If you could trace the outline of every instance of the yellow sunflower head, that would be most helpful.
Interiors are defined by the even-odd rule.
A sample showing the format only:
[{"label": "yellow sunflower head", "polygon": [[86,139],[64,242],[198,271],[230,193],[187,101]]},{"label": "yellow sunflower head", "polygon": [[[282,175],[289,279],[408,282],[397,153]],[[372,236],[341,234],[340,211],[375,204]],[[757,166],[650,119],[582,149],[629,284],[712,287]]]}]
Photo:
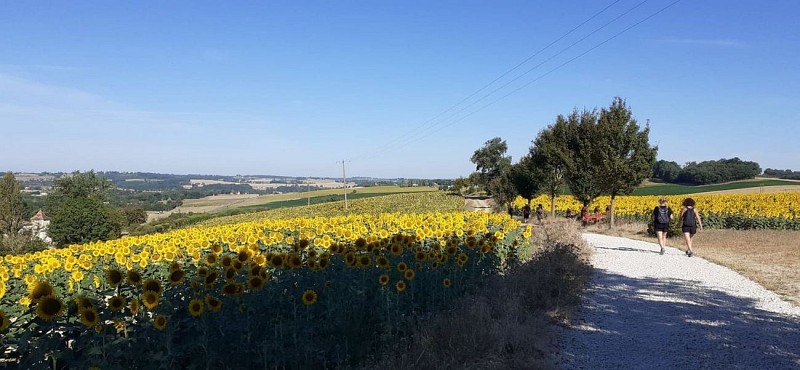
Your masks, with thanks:
[{"label": "yellow sunflower head", "polygon": [[137,286],[142,283],[142,274],[135,270],[128,270],[127,273],[127,279],[129,284]]},{"label": "yellow sunflower head", "polygon": [[99,320],[99,316],[95,308],[91,307],[86,309],[80,310],[80,322],[87,327],[94,327],[98,324]]},{"label": "yellow sunflower head", "polygon": [[222,301],[216,298],[209,295],[206,295],[204,300],[210,311],[215,312],[221,311],[220,310],[222,305]]},{"label": "yellow sunflower head", "polygon": [[395,286],[397,291],[400,292],[402,292],[406,290],[407,286],[405,282],[401,280],[397,282]]},{"label": "yellow sunflower head", "polygon": [[371,257],[368,255],[363,255],[358,258],[358,265],[362,267],[367,267],[371,265],[372,263]]},{"label": "yellow sunflower head", "polygon": [[124,277],[123,273],[119,270],[114,268],[106,270],[105,276],[106,274],[106,279],[108,283],[111,287],[118,287],[121,283]]},{"label": "yellow sunflower head", "polygon": [[137,315],[140,309],[140,304],[138,299],[134,298],[132,298],[129,304],[129,308],[133,316]]},{"label": "yellow sunflower head", "polygon": [[450,279],[448,278],[444,278],[443,281],[443,286],[446,288],[450,288],[452,284]]},{"label": "yellow sunflower head", "polygon": [[248,279],[248,288],[251,290],[258,290],[260,289],[264,286],[265,282],[260,276],[253,276]]},{"label": "yellow sunflower head", "polygon": [[175,285],[176,285],[180,284],[183,280],[185,276],[185,272],[182,269],[178,268],[179,269],[175,269],[170,272],[168,280],[169,280],[170,284]]},{"label": "yellow sunflower head", "polygon": [[54,296],[55,292],[54,288],[48,283],[43,281],[38,281],[29,288],[29,292],[28,296],[31,304],[35,304],[45,297],[50,296]]},{"label": "yellow sunflower head", "polygon": [[205,258],[205,264],[209,266],[215,266],[218,262],[218,258],[217,254],[207,254]]},{"label": "yellow sunflower head", "polygon": [[223,256],[221,260],[221,266],[226,267],[224,268],[232,267],[233,260],[231,256],[225,255],[227,256]]},{"label": "yellow sunflower head", "polygon": [[204,278],[204,285],[209,286],[213,285],[219,276],[219,273],[216,271],[210,271]]},{"label": "yellow sunflower head", "polygon": [[152,310],[158,306],[160,299],[160,295],[153,291],[145,291],[142,297],[142,303],[147,309]]},{"label": "yellow sunflower head", "polygon": [[125,308],[126,304],[125,298],[121,296],[111,296],[107,301],[109,309],[114,312],[120,312]]},{"label": "yellow sunflower head", "polygon": [[415,276],[415,271],[411,269],[406,269],[403,274],[405,279],[411,281],[409,280],[413,280]]},{"label": "yellow sunflower head", "polygon": [[399,272],[403,272],[409,268],[405,262],[399,262],[397,265],[397,269]]},{"label": "yellow sunflower head", "polygon": [[143,291],[147,292],[149,291],[154,292],[158,295],[159,295],[163,292],[163,288],[160,282],[160,281],[150,278],[152,279],[147,279],[143,281],[142,288]]},{"label": "yellow sunflower head", "polygon": [[302,302],[306,305],[312,305],[316,303],[318,297],[317,293],[313,290],[307,290],[303,293],[302,298]]},{"label": "yellow sunflower head", "polygon": [[242,263],[248,261],[251,256],[251,254],[248,250],[244,249],[240,250],[237,256],[237,259]]},{"label": "yellow sunflower head", "polygon": [[380,275],[378,281],[380,285],[384,286],[388,284],[390,280],[389,275],[385,274],[381,274],[383,275]]},{"label": "yellow sunflower head", "polygon": [[167,324],[167,320],[166,316],[160,314],[155,316],[153,321],[153,325],[157,330],[162,331],[166,328]]},{"label": "yellow sunflower head", "polygon": [[86,309],[94,307],[92,302],[89,298],[84,295],[82,295],[75,298],[74,301],[78,310]]},{"label": "yellow sunflower head", "polygon": [[38,317],[46,321],[50,321],[64,313],[65,306],[61,300],[54,296],[44,296],[46,297],[41,297],[36,305],[36,312]]},{"label": "yellow sunflower head", "polygon": [[237,272],[237,270],[236,269],[232,267],[227,267],[224,272],[224,276],[226,280],[231,280],[235,279]]},{"label": "yellow sunflower head", "polygon": [[194,317],[198,317],[203,313],[204,309],[204,305],[202,301],[198,299],[192,299],[189,303],[188,309],[190,314]]},{"label": "yellow sunflower head", "polygon": [[227,296],[237,296],[243,292],[243,285],[240,283],[232,282],[223,286],[222,293]]},{"label": "yellow sunflower head", "polygon": [[388,259],[384,256],[381,255],[376,258],[376,262],[379,268],[385,269],[389,267],[390,263]]}]

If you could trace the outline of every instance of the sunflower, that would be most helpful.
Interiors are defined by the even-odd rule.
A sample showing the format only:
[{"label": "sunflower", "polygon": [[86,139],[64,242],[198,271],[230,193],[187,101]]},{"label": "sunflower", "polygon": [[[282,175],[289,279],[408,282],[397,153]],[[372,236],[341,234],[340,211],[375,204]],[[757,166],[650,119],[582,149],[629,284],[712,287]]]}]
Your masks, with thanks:
[{"label": "sunflower", "polygon": [[205,258],[205,264],[209,266],[214,266],[217,264],[218,260],[218,256],[215,254],[207,254]]},{"label": "sunflower", "polygon": [[203,313],[204,309],[204,305],[202,301],[198,299],[193,299],[189,302],[188,309],[190,314],[194,317],[198,317]]},{"label": "sunflower", "polygon": [[221,311],[220,310],[222,305],[222,301],[216,298],[209,295],[206,295],[204,300],[210,311],[215,312]]},{"label": "sunflower", "polygon": [[252,276],[258,276],[260,275],[260,271],[263,270],[263,267],[255,263],[251,263],[250,267],[249,268],[249,275]]},{"label": "sunflower", "polygon": [[169,267],[169,271],[171,272],[176,270],[180,270],[181,268],[180,264],[174,261],[170,263]]},{"label": "sunflower", "polygon": [[406,263],[404,262],[399,262],[397,265],[397,270],[400,272],[404,272],[408,267]]},{"label": "sunflower", "polygon": [[142,283],[142,274],[135,270],[128,270],[126,275],[128,283],[132,285],[138,285]]},{"label": "sunflower", "polygon": [[153,321],[153,325],[157,330],[162,331],[166,328],[167,323],[167,319],[166,316],[160,314],[155,316]]},{"label": "sunflower", "polygon": [[307,290],[303,293],[302,298],[302,302],[306,305],[312,305],[316,303],[318,297],[317,293],[313,290]]},{"label": "sunflower", "polygon": [[99,316],[94,306],[89,308],[80,310],[80,322],[87,327],[93,327],[98,324],[99,320]]},{"label": "sunflower", "polygon": [[90,299],[83,295],[82,295],[75,298],[74,301],[76,305],[76,306],[79,311],[83,309],[91,308],[94,306],[93,305]]},{"label": "sunflower", "polygon": [[363,237],[359,237],[355,242],[355,244],[356,248],[361,249],[362,249],[367,245],[367,241]]},{"label": "sunflower", "polygon": [[381,255],[376,258],[376,262],[378,266],[379,267],[383,269],[389,268],[390,262],[386,257]]},{"label": "sunflower", "polygon": [[108,269],[105,274],[108,284],[112,287],[118,287],[121,283],[124,277],[123,273],[120,270],[116,269]]},{"label": "sunflower", "polygon": [[248,281],[248,288],[252,290],[256,290],[260,289],[264,286],[265,282],[260,276],[252,276]]},{"label": "sunflower", "polygon": [[244,266],[244,264],[240,261],[238,259],[234,259],[231,265],[236,271],[240,271]]},{"label": "sunflower", "polygon": [[402,292],[406,290],[406,283],[403,281],[401,280],[397,282],[395,286],[397,291],[400,292]]},{"label": "sunflower", "polygon": [[421,262],[426,260],[428,256],[427,253],[426,253],[422,251],[417,251],[415,254],[415,258],[416,260]]},{"label": "sunflower", "polygon": [[370,266],[372,262],[372,261],[369,255],[363,255],[359,257],[358,262],[359,266],[364,267]]},{"label": "sunflower", "polygon": [[204,277],[203,278],[207,276],[209,272],[209,269],[206,267],[199,267],[196,272],[197,276],[202,277]]},{"label": "sunflower", "polygon": [[446,253],[451,256],[456,254],[455,253],[457,252],[457,248],[456,247],[451,245],[452,246],[447,247],[446,249]]},{"label": "sunflower", "polygon": [[281,254],[277,254],[273,255],[270,261],[270,262],[274,267],[279,268],[283,266],[284,258],[285,257]]},{"label": "sunflower", "polygon": [[328,255],[324,255],[320,257],[317,263],[319,269],[323,269],[327,268],[330,264],[330,258]]},{"label": "sunflower", "polygon": [[443,286],[446,288],[450,288],[452,284],[451,285],[451,280],[448,278],[444,278],[443,281]]},{"label": "sunflower", "polygon": [[10,321],[4,311],[0,310],[0,332],[2,332],[6,330],[10,324]]},{"label": "sunflower", "polygon": [[383,274],[381,275],[380,275],[378,280],[379,284],[384,286],[388,284],[390,280],[389,276],[387,274]]},{"label": "sunflower", "polygon": [[46,297],[41,297],[36,305],[36,312],[38,317],[46,321],[50,321],[64,313],[65,305],[57,297],[53,296],[44,296]]},{"label": "sunflower", "polygon": [[222,293],[227,296],[236,296],[242,293],[243,289],[243,285],[240,283],[232,282],[225,285],[222,290]]},{"label": "sunflower", "polygon": [[224,274],[226,280],[230,280],[235,279],[237,272],[237,270],[236,269],[232,267],[229,267],[225,269]]},{"label": "sunflower", "polygon": [[292,253],[288,256],[289,267],[293,269],[299,268],[303,266],[302,258],[298,254]]},{"label": "sunflower", "polygon": [[390,251],[393,255],[398,256],[402,254],[403,252],[403,247],[402,245],[398,243],[391,244]]},{"label": "sunflower", "polygon": [[216,271],[210,271],[204,278],[204,284],[207,286],[211,286],[217,279],[219,275],[220,274]]},{"label": "sunflower", "polygon": [[469,236],[466,240],[466,245],[470,248],[472,248],[476,247],[477,243],[477,239],[473,236]]},{"label": "sunflower", "polygon": [[137,315],[140,309],[140,304],[137,298],[132,298],[129,305],[129,308],[133,316]]},{"label": "sunflower", "polygon": [[457,258],[458,260],[459,261],[463,261],[461,262],[466,263],[468,261],[468,257],[467,254],[462,252],[462,253],[459,254]]},{"label": "sunflower", "polygon": [[348,253],[346,254],[345,255],[345,262],[348,267],[353,267],[356,265],[357,261],[357,259],[354,253]]},{"label": "sunflower", "polygon": [[221,266],[226,267],[224,268],[232,267],[233,260],[231,256],[225,255],[227,256],[223,256],[220,262]]},{"label": "sunflower", "polygon": [[107,301],[110,310],[116,312],[121,312],[124,308],[126,306],[126,302],[124,297],[120,296],[111,296]]},{"label": "sunflower", "polygon": [[214,254],[218,255],[222,253],[223,249],[221,244],[217,243],[216,243],[211,246],[211,250]]},{"label": "sunflower", "polygon": [[237,259],[242,263],[248,261],[251,256],[250,252],[248,250],[244,249],[238,252]]},{"label": "sunflower", "polygon": [[143,281],[142,287],[143,291],[147,292],[148,291],[154,292],[158,295],[159,295],[163,292],[163,288],[161,284],[158,280],[154,279],[150,278],[152,279],[147,279]]},{"label": "sunflower", "polygon": [[39,281],[29,288],[29,292],[28,297],[30,299],[30,303],[35,304],[39,302],[39,300],[47,296],[52,296],[56,293],[54,289],[48,282]]},{"label": "sunflower", "polygon": [[142,297],[142,302],[145,306],[147,309],[152,310],[159,305],[160,298],[159,294],[153,291],[145,291]]},{"label": "sunflower", "polygon": [[415,276],[415,271],[411,269],[406,269],[403,274],[405,279],[411,281],[409,280],[413,280]]},{"label": "sunflower", "polygon": [[185,276],[185,272],[181,269],[179,268],[170,272],[168,279],[170,283],[174,286],[180,284],[183,280]]}]

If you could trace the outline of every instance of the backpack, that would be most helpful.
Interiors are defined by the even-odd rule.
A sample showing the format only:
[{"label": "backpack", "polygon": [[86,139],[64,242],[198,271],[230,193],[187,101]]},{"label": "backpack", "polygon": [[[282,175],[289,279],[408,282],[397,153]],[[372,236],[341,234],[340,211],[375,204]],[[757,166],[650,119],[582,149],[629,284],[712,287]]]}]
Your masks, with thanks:
[{"label": "backpack", "polygon": [[688,208],[684,214],[683,226],[692,227],[696,227],[696,220],[695,213],[694,209],[690,208]]},{"label": "backpack", "polygon": [[657,219],[657,223],[662,224],[669,224],[670,222],[669,215],[669,211],[668,207],[663,207],[659,206],[658,209]]}]

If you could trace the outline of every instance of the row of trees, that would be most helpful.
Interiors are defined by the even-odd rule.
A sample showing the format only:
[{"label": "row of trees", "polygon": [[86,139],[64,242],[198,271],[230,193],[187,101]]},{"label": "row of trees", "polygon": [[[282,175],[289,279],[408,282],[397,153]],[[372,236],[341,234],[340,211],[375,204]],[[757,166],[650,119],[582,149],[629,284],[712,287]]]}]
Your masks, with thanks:
[{"label": "row of trees", "polygon": [[658,160],[653,168],[653,178],[666,182],[699,185],[711,184],[742,180],[751,179],[761,174],[761,169],[758,163],[749,161],[744,161],[736,157],[729,159],[725,159],[705,161],[699,163],[695,162],[689,162],[684,167],[680,167],[676,162],[672,161]]},{"label": "row of trees", "polygon": [[[93,171],[82,173],[76,170],[73,174],[56,179],[52,192],[47,199],[50,220],[48,234],[56,245],[61,246],[70,244],[118,238],[124,228],[144,223],[147,217],[144,208],[140,206],[114,207],[108,201],[108,195],[113,185],[108,179],[96,175]],[[0,188],[0,230],[3,240],[19,238],[25,212],[25,206],[21,193],[19,183],[10,171],[4,175]]]},{"label": "row of trees", "polygon": [[649,144],[649,125],[641,128],[623,99],[617,96],[607,108],[580,111],[575,110],[567,116],[559,115],[553,124],[540,131],[526,155],[512,165],[511,157],[506,155],[507,145],[501,138],[494,138],[486,142],[483,147],[475,151],[470,160],[476,165],[476,173],[458,183],[470,182],[480,184],[501,206],[509,205],[518,194],[528,200],[541,193],[549,194],[551,214],[555,214],[555,197],[567,187],[573,196],[586,206],[601,194],[611,196],[610,213],[610,226],[614,225],[614,205],[616,196],[629,194],[643,181],[651,176],[658,148]]},{"label": "row of trees", "polygon": [[762,175],[770,177],[774,177],[782,179],[800,180],[800,171],[793,171],[789,169],[782,170],[767,168]]}]

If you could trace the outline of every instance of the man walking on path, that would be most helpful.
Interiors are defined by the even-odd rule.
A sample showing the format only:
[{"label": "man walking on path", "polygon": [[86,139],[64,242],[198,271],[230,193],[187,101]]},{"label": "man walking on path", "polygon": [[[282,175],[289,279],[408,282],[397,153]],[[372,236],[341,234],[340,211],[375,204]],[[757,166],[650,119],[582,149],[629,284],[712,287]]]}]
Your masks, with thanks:
[{"label": "man walking on path", "polygon": [[659,200],[659,206],[656,206],[653,211],[653,218],[654,230],[655,230],[660,248],[660,254],[663,255],[665,251],[666,239],[669,229],[669,225],[673,218],[673,212],[667,205],[667,201],[666,197],[661,197]]}]

